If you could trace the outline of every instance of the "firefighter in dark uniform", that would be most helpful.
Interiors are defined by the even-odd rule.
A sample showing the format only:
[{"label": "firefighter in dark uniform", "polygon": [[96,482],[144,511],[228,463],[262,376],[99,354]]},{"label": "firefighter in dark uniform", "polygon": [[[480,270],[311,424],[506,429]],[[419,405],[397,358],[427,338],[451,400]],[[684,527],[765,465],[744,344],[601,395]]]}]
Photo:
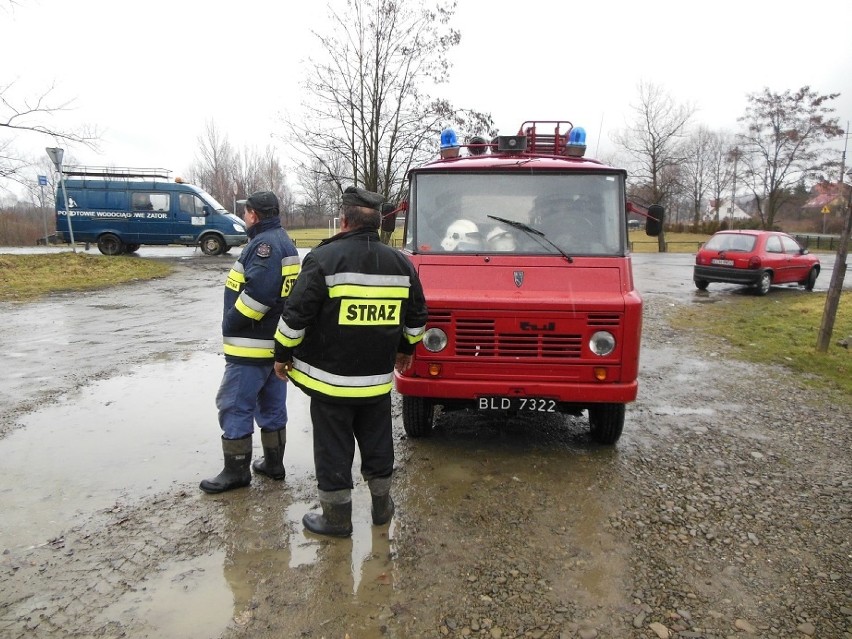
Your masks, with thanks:
[{"label": "firefighter in dark uniform", "polygon": [[300,260],[294,244],[280,223],[278,198],[271,191],[261,191],[251,195],[245,202],[245,218],[249,241],[230,270],[225,285],[222,328],[225,371],[216,397],[225,467],[218,476],[201,481],[200,489],[208,493],[218,493],[250,485],[251,479],[252,437],[255,421],[261,430],[263,457],[252,465],[255,472],[280,480],[285,477],[283,458],[286,439],[287,410],[286,406],[287,386],[274,372],[274,336],[284,302],[300,270]]},{"label": "firefighter in dark uniform", "polygon": [[372,522],[377,525],[387,524],[395,510],[390,491],[394,460],[390,395],[393,385],[393,369],[405,370],[411,365],[415,344],[422,339],[428,314],[423,290],[415,269],[403,253],[380,242],[379,231],[383,197],[360,188],[348,187],[342,197],[341,232],[323,242],[306,256],[299,276],[285,305],[275,338],[275,371],[284,379],[288,378],[311,397],[315,467],[322,513],[308,513],[302,518],[305,528],[317,534],[345,537],[352,533],[351,512],[352,467],[356,442],[361,455],[361,472],[372,495]]}]

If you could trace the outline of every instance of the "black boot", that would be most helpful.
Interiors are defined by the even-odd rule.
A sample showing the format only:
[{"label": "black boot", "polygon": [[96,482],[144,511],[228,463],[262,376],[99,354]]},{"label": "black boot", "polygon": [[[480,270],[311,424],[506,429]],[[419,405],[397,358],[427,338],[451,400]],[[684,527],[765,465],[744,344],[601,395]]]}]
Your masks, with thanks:
[{"label": "black boot", "polygon": [[323,491],[321,491],[320,502],[323,514],[311,513],[304,515],[302,520],[306,529],[316,534],[337,537],[349,537],[353,530],[351,520],[352,506],[349,489],[324,493],[333,500],[323,499]]},{"label": "black boot", "polygon": [[391,476],[383,478],[376,478],[368,480],[368,485],[371,491],[372,503],[371,513],[374,525],[384,525],[390,520],[395,511],[395,505],[390,495]]},{"label": "black boot", "polygon": [[207,493],[214,494],[220,493],[234,489],[249,486],[251,482],[250,464],[252,451],[252,436],[248,435],[242,438],[233,440],[222,438],[222,446],[224,458],[224,469],[214,478],[202,480],[200,484],[201,490]]},{"label": "black boot", "polygon": [[264,460],[256,460],[251,464],[255,472],[266,476],[276,480],[280,480],[284,479],[286,475],[285,468],[283,464],[283,458],[286,440],[286,431],[282,429],[278,431],[270,431],[261,429],[261,439],[264,455]]}]

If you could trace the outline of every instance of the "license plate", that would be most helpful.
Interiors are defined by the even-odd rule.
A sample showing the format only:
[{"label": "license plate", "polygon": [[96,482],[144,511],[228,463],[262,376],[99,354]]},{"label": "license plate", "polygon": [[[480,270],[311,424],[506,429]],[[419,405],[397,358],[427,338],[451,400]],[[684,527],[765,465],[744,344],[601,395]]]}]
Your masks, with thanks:
[{"label": "license plate", "polygon": [[531,412],[545,412],[549,413],[556,412],[557,404],[556,400],[540,398],[512,397],[480,397],[478,400],[478,409],[482,411],[508,411]]},{"label": "license plate", "polygon": [[716,258],[718,259],[712,259],[711,262],[713,265],[728,266],[732,266],[734,265],[734,261],[729,259],[720,259]]}]

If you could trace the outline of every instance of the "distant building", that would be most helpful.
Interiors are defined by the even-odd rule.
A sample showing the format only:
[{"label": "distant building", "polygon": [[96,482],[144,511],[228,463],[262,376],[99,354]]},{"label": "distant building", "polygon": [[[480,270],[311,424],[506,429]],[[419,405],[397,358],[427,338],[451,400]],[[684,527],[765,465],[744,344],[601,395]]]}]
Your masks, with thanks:
[{"label": "distant building", "polygon": [[[753,217],[743,210],[735,200],[734,200],[732,209],[730,199],[720,199],[718,209],[718,218],[719,222],[732,219],[737,220],[749,220]],[[716,221],[716,200],[711,200],[708,210],[704,214],[703,219],[706,221]]]},{"label": "distant building", "polygon": [[823,213],[826,208],[834,215],[842,214],[848,201],[849,193],[852,186],[843,183],[829,182],[822,181],[818,183],[811,189],[811,193],[809,198],[802,207],[806,213]]}]

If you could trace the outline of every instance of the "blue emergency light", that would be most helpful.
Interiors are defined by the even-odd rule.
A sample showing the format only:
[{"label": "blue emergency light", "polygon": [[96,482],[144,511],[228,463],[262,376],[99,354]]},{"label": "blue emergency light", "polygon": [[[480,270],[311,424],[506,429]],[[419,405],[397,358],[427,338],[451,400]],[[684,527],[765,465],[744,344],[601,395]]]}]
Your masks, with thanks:
[{"label": "blue emergency light", "polygon": [[457,147],[459,146],[457,136],[454,130],[450,128],[448,128],[441,131],[440,146],[441,149],[445,149]]}]

